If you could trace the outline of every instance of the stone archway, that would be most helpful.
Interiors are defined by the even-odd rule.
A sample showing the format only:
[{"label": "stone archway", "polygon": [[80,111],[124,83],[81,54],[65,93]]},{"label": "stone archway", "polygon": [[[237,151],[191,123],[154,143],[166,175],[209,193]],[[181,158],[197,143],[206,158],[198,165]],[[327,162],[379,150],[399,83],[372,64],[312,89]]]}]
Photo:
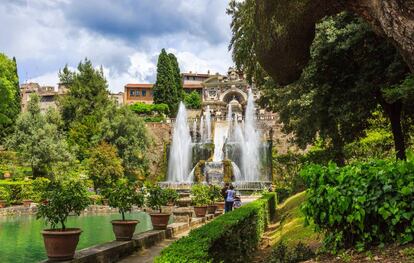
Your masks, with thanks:
[{"label": "stone archway", "polygon": [[232,88],[228,90],[227,90],[223,93],[220,95],[219,100],[227,104],[232,100],[235,99],[242,105],[244,105],[247,101],[247,94],[241,90],[237,88]]}]

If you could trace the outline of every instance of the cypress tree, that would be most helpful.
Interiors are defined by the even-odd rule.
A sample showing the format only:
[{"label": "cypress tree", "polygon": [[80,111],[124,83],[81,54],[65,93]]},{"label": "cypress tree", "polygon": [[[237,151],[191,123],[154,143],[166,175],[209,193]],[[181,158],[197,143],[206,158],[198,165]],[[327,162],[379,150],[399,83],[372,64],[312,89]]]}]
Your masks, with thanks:
[{"label": "cypress tree", "polygon": [[180,72],[178,64],[176,57],[172,54],[168,54],[163,48],[158,58],[157,67],[157,77],[156,82],[153,89],[154,93],[154,103],[164,103],[168,105],[171,113],[173,116],[178,108],[178,104],[182,97],[182,86],[180,76]]}]

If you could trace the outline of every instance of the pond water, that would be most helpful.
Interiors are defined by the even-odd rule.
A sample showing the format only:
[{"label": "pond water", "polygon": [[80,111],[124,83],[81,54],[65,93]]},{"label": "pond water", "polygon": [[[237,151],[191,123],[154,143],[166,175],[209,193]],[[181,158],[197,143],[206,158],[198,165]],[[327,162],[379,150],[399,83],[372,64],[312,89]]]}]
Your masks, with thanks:
[{"label": "pond water", "polygon": [[[46,227],[43,220],[36,220],[35,215],[31,216],[20,216],[0,217],[0,262],[3,263],[37,262],[47,258],[44,248],[43,239],[41,232]],[[110,221],[116,219],[121,219],[120,214],[86,214],[78,217],[74,216],[69,218],[67,223],[67,227],[78,227],[83,230],[77,248],[78,250],[98,244],[108,242],[115,239]],[[141,212],[134,212],[126,215],[126,219],[136,219],[140,221],[136,228],[135,234],[153,229],[152,228],[151,220],[148,214]]]}]

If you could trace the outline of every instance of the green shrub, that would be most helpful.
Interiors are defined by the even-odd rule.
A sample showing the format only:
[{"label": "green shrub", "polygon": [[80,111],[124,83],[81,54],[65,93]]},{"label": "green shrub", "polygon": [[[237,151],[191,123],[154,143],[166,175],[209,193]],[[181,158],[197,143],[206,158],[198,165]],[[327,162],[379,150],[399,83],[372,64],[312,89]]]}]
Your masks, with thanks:
[{"label": "green shrub", "polygon": [[50,180],[46,178],[42,177],[39,177],[37,178],[31,182],[33,192],[32,195],[31,199],[35,202],[38,203],[42,201],[42,194],[47,188],[50,182]]},{"label": "green shrub", "polygon": [[89,204],[89,200],[86,187],[82,181],[78,180],[67,180],[63,181],[56,181],[50,182],[46,190],[42,194],[43,203],[38,206],[37,218],[43,218],[50,224],[52,229],[54,229],[60,224],[62,230],[66,229],[66,223],[67,217],[71,214],[79,215]]},{"label": "green shrub", "polygon": [[222,200],[221,189],[219,186],[215,185],[210,185],[209,188],[208,196],[209,196],[210,203],[213,204],[218,200]]},{"label": "green shrub", "polygon": [[0,200],[3,200],[8,201],[10,197],[9,192],[4,187],[0,187]]},{"label": "green shrub", "polygon": [[105,194],[108,198],[109,204],[111,207],[118,208],[122,216],[122,220],[125,220],[125,212],[131,212],[133,205],[138,205],[136,206],[142,207],[144,203],[144,196],[141,192],[137,190],[137,185],[133,183],[126,179],[118,179],[114,185],[109,188],[105,189]]},{"label": "green shrub", "polygon": [[161,214],[162,210],[162,206],[166,206],[168,203],[168,198],[166,190],[157,185],[148,188],[147,193],[146,199],[145,201],[147,206],[151,207],[154,210],[158,210]]},{"label": "green shrub", "polygon": [[15,204],[20,204],[24,197],[21,195],[24,194],[23,189],[31,184],[31,181],[18,181],[4,180],[0,180],[0,187],[4,188],[8,191],[9,195],[9,199],[10,203]]},{"label": "green shrub", "polygon": [[206,206],[209,204],[210,200],[210,191],[209,186],[208,186],[204,184],[196,184],[192,186],[191,191],[192,197],[192,201],[193,205],[198,206]]},{"label": "green shrub", "polygon": [[189,235],[178,240],[162,251],[160,256],[154,261],[158,263],[171,262],[248,262],[249,257],[259,244],[262,235],[269,221],[274,219],[276,197],[275,193],[268,193],[259,199],[243,206],[235,211],[222,215],[211,222],[199,228],[192,230]]},{"label": "green shrub", "polygon": [[144,122],[159,122],[157,123],[165,121],[165,117],[160,115],[156,116],[148,116],[144,118]]},{"label": "green shrub", "polygon": [[167,104],[150,104],[140,103],[136,103],[134,104],[129,106],[131,110],[138,114],[145,115],[157,113],[160,114],[168,114],[169,112],[169,108]]},{"label": "green shrub", "polygon": [[368,246],[388,242],[399,241],[403,243],[413,241],[414,227],[414,160],[412,154],[408,161],[375,160],[367,162],[355,163],[341,168],[332,163],[327,166],[312,165],[307,167],[301,173],[309,186],[308,193],[308,199],[303,208],[306,218],[313,221],[319,231],[325,234],[325,246],[335,253],[338,248],[355,246],[361,250]]},{"label": "green shrub", "polygon": [[315,256],[315,253],[307,246],[300,242],[293,248],[289,249],[283,242],[279,242],[276,247],[272,250],[271,256],[268,258],[266,262],[273,263],[294,263],[306,261]]},{"label": "green shrub", "polygon": [[168,189],[164,189],[166,197],[168,201],[168,203],[173,204],[178,200],[179,196],[178,192],[174,189],[166,188]]}]

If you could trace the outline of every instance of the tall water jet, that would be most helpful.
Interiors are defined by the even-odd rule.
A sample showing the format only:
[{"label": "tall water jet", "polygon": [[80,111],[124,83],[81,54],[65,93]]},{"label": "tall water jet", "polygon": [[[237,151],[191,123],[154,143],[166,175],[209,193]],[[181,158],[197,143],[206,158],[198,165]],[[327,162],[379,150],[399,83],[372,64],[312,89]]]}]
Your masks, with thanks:
[{"label": "tall water jet", "polygon": [[194,119],[193,123],[192,132],[193,138],[193,142],[196,142],[197,140],[197,119]]},{"label": "tall water jet", "polygon": [[186,108],[182,102],[180,102],[178,114],[174,126],[171,149],[170,148],[168,171],[168,182],[192,182],[192,179],[190,175],[192,151],[190,130],[188,125]]},{"label": "tall water jet", "polygon": [[206,118],[205,118],[207,133],[206,140],[211,140],[211,115],[210,108],[211,107],[207,106],[206,111]]},{"label": "tall water jet", "polygon": [[202,116],[200,122],[200,128],[199,126],[200,132],[200,141],[203,142],[205,141],[204,132],[204,116]]},{"label": "tall water jet", "polygon": [[214,135],[214,147],[213,162],[219,162],[223,160],[224,156],[223,148],[228,134],[229,127],[227,122],[220,121],[219,123],[218,120],[215,124]]},{"label": "tall water jet", "polygon": [[260,133],[257,128],[255,115],[256,116],[254,100],[251,90],[248,90],[248,98],[246,110],[245,114],[244,129],[244,133],[243,135],[244,141],[242,144],[242,170],[244,177],[244,181],[259,181],[260,151]]}]

